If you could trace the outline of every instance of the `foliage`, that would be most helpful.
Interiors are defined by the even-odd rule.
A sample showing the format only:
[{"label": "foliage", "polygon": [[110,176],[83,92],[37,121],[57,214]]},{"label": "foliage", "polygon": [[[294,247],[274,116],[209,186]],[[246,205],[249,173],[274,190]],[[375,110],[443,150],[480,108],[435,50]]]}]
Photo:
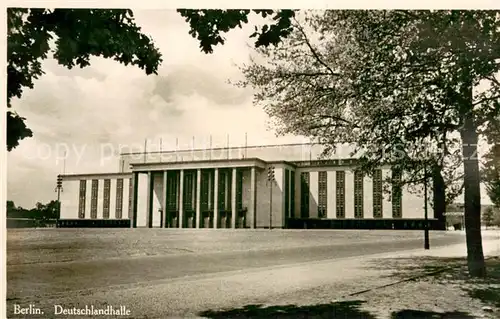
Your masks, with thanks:
[{"label": "foliage", "polygon": [[12,210],[16,208],[15,203],[12,201],[7,201],[6,207],[8,212],[9,211]]},{"label": "foliage", "polygon": [[[49,53],[53,54],[58,63],[70,69],[76,66],[82,68],[90,65],[90,57],[95,56],[113,59],[125,65],[133,65],[145,70],[146,74],[156,74],[158,67],[161,62],[161,54],[148,36],[144,35],[134,21],[132,10],[104,9],[43,9],[7,8],[8,33],[7,40],[8,61],[7,70],[7,106],[11,108],[11,100],[15,97],[20,98],[25,88],[33,88],[36,80],[44,74],[41,62],[49,57]],[[25,119],[14,112],[7,111],[7,147],[9,151],[16,147],[21,139],[32,136],[32,131],[25,125]]]},{"label": "foliage", "polygon": [[27,127],[25,122],[26,118],[20,116],[16,113],[11,111],[7,111],[7,150],[10,151],[19,145],[19,141],[25,138],[33,136],[33,132]]},{"label": "foliage", "polygon": [[22,218],[35,219],[44,222],[53,219],[59,218],[59,203],[57,200],[53,200],[48,203],[44,204],[37,202],[34,208],[28,210],[21,207],[16,207],[13,201],[7,201],[7,218]]},{"label": "foliage", "polygon": [[260,30],[255,26],[255,32],[249,37],[256,37],[255,45],[256,47],[272,45],[277,45],[280,41],[288,36],[292,31],[292,19],[296,13],[292,10],[208,10],[177,9],[177,11],[183,16],[190,26],[190,34],[199,41],[201,50],[206,53],[213,53],[213,47],[219,44],[223,45],[226,41],[221,34],[225,33],[237,27],[241,28],[243,24],[248,23],[248,17],[252,12],[265,18],[270,17],[276,22],[272,24],[264,24]]},{"label": "foliage", "polygon": [[[351,31],[325,20],[330,12],[305,17],[306,25],[295,21],[295,31],[278,47],[263,48],[258,50],[259,59],[241,68],[247,80],[238,84],[242,86],[251,85],[256,91],[255,102],[263,107],[272,118],[280,134],[294,134],[305,135],[326,146],[325,155],[335,151],[341,142],[357,145],[353,155],[360,156],[363,164],[360,168],[369,173],[383,162],[408,173],[400,183],[420,185],[424,182],[424,170],[427,166],[428,176],[434,167],[438,166],[438,174],[444,175],[445,183],[453,190],[448,193],[450,202],[457,196],[463,184],[459,182],[463,176],[458,168],[461,158],[457,137],[442,144],[443,136],[438,134],[432,139],[425,136],[416,141],[406,139],[401,123],[398,118],[408,107],[408,100],[392,105],[384,104],[378,106],[378,113],[374,113],[377,106],[374,102],[370,108],[358,108],[358,95],[354,83],[363,64],[363,58],[358,56],[360,48],[352,40]],[[377,117],[374,127],[365,127],[366,119],[372,116]]]}]

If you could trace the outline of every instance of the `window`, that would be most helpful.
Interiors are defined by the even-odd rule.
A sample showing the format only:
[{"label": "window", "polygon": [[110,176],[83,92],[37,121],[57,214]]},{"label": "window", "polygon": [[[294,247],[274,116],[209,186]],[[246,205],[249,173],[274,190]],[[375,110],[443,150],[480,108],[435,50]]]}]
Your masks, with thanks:
[{"label": "window", "polygon": [[184,177],[184,199],[183,197],[184,205],[184,210],[187,211],[192,211],[194,208],[194,203],[195,185],[194,180],[197,174],[191,171],[189,172],[185,172]]},{"label": "window", "polygon": [[375,170],[373,176],[373,212],[374,218],[382,218],[383,216],[383,205],[382,207],[383,199],[382,178],[382,170]]},{"label": "window", "polygon": [[289,177],[290,170],[286,169],[284,170],[285,174],[284,194],[285,198],[285,215],[287,218],[290,217],[290,175]]},{"label": "window", "polygon": [[327,173],[326,171],[322,171],[318,173],[318,217],[321,218],[326,218],[327,214]]},{"label": "window", "polygon": [[122,218],[123,200],[123,179],[117,179],[116,198],[116,217],[117,219],[121,219]]},{"label": "window", "polygon": [[214,186],[215,172],[214,170],[210,170],[208,173],[208,180],[209,178],[208,185],[208,210],[213,210],[214,202]]},{"label": "window", "polygon": [[171,212],[175,212],[177,209],[177,198],[179,174],[180,173],[176,172],[169,171],[167,174],[167,202],[165,206],[166,206],[168,211]]},{"label": "window", "polygon": [[291,183],[291,191],[290,198],[291,196],[290,203],[291,208],[290,211],[290,217],[294,217],[295,205],[295,172],[293,171],[291,171],[291,177],[290,175]]},{"label": "window", "polygon": [[209,209],[209,205],[210,199],[209,192],[210,194],[209,188],[211,187],[210,183],[211,177],[211,171],[203,170],[202,169],[201,180],[201,194],[200,192],[201,198],[201,211],[205,211]]},{"label": "window", "polygon": [[345,171],[336,171],[336,217],[339,218],[345,218]]},{"label": "window", "polygon": [[109,219],[110,211],[109,213],[110,203],[110,186],[111,188],[110,181],[111,183],[110,179],[106,179],[104,180],[103,199],[103,219]]},{"label": "window", "polygon": [[354,217],[357,218],[363,218],[363,181],[364,177],[362,172],[360,171],[355,171],[354,174]]},{"label": "window", "polygon": [[97,212],[98,192],[98,180],[94,179],[93,181],[92,179],[91,198],[91,209],[90,211],[91,219],[96,219],[97,217]]},{"label": "window", "polygon": [[230,198],[229,195],[230,191],[230,187],[225,187],[230,184],[229,171],[227,170],[219,169],[219,176],[218,197],[218,210],[220,211],[224,211],[228,209],[227,204],[228,203]]},{"label": "window", "polygon": [[302,172],[301,175],[301,218],[308,218],[309,216],[309,191],[310,193],[309,185],[310,175],[309,177],[309,172]]},{"label": "window", "polygon": [[79,199],[79,208],[78,215],[80,219],[81,219],[85,218],[85,214],[86,196],[86,180],[80,180]]},{"label": "window", "polygon": [[236,202],[237,210],[241,210],[243,207],[243,173],[241,170],[237,170],[236,189]]},{"label": "window", "polygon": [[392,173],[393,184],[392,187],[392,214],[393,218],[401,218],[402,216],[402,186],[397,183],[401,181],[401,174],[399,171],[393,170]]}]

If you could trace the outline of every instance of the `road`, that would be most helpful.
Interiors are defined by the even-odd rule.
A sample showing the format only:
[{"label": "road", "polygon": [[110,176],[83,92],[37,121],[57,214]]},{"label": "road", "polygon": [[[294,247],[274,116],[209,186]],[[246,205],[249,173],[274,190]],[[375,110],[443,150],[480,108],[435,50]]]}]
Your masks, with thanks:
[{"label": "road", "polygon": [[[78,230],[73,234],[67,230],[52,230],[36,234],[18,231],[8,233],[7,250],[8,254],[7,281],[8,310],[15,304],[36,304],[49,311],[53,304],[73,305],[122,303],[135,312],[134,317],[148,317],[186,314],[185,309],[202,309],[204,305],[218,305],[222,303],[216,300],[218,294],[240,301],[251,296],[262,296],[276,292],[285,293],[289,287],[278,288],[286,276],[280,282],[275,279],[286,274],[294,276],[300,271],[298,289],[321,283],[321,277],[312,277],[308,272],[312,265],[325,261],[421,248],[423,244],[422,232],[358,231],[228,231],[216,232],[204,230],[175,231],[165,230],[110,230]],[[431,248],[461,243],[465,244],[464,236],[454,233],[436,232],[431,234]],[[259,288],[258,284],[267,274],[274,283],[274,287]],[[164,310],[152,312],[145,305],[156,299]],[[254,290],[237,297],[239,289],[249,290],[248,283],[255,283]],[[225,289],[223,283],[233,275],[233,285]],[[212,291],[209,287],[208,280],[212,280]]]}]

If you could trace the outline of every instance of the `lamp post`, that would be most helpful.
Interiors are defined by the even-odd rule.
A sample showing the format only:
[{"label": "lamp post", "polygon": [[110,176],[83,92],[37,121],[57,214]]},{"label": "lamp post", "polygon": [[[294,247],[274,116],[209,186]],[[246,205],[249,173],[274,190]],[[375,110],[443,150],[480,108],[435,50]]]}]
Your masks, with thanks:
[{"label": "lamp post", "polygon": [[273,184],[275,180],[275,168],[274,166],[270,166],[268,169],[268,175],[267,179],[269,187],[270,197],[269,204],[270,202],[269,211],[269,223],[270,221],[269,228],[271,231],[272,227],[272,198]]},{"label": "lamp post", "polygon": [[56,185],[55,192],[57,192],[57,214],[58,220],[60,217],[60,194],[63,190],[62,183],[62,176],[60,175],[57,176],[57,181]]},{"label": "lamp post", "polygon": [[427,165],[428,164],[424,163],[424,213],[424,247],[425,251],[430,249],[429,237],[429,233],[428,212],[428,202],[427,204],[428,199],[428,195],[427,178],[428,177],[427,172]]}]

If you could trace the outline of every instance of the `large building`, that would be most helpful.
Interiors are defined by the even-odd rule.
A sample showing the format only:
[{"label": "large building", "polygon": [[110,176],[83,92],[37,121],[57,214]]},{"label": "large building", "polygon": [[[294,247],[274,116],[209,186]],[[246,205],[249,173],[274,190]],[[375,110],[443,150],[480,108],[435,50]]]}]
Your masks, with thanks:
[{"label": "large building", "polygon": [[[159,152],[121,154],[118,172],[103,174],[69,174],[59,176],[63,189],[61,197],[60,227],[150,227],[173,228],[281,228],[303,228],[420,229],[424,227],[424,199],[406,188],[384,187],[385,179],[393,173],[389,167],[380,167],[371,178],[356,170],[356,160],[339,155],[321,159],[322,146],[307,144],[281,145],[183,150]],[[444,221],[433,218],[432,209],[429,209],[430,228],[444,229]]]}]

